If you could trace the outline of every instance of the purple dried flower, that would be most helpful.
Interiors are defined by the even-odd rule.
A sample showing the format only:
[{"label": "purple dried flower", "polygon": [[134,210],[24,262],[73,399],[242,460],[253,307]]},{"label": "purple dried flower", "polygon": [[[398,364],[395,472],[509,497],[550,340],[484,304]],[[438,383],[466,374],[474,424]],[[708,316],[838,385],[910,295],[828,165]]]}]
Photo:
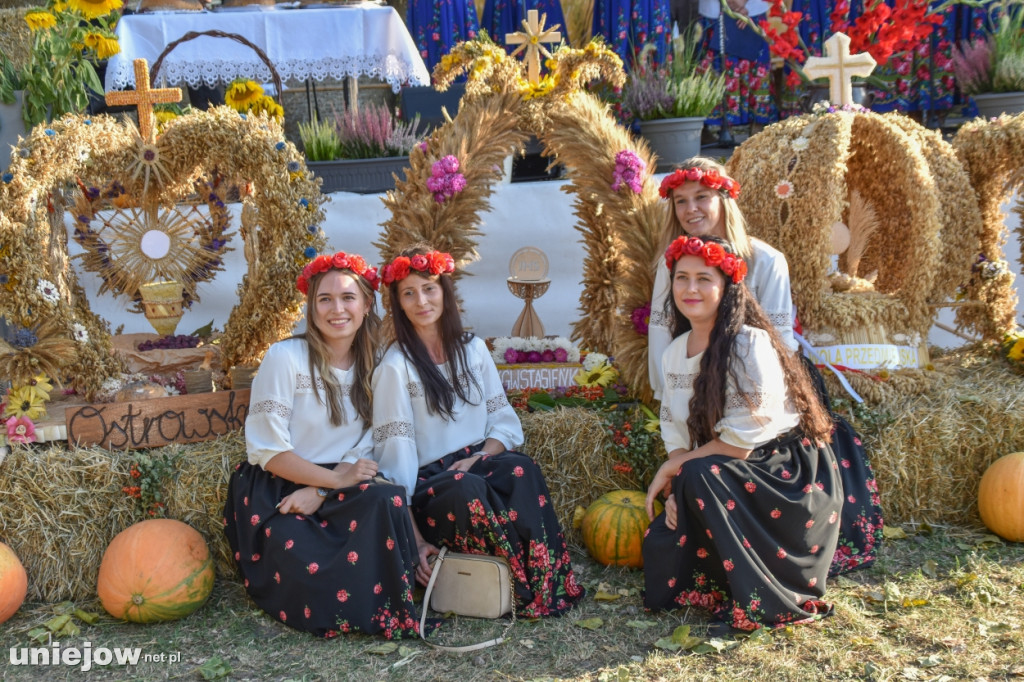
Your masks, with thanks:
[{"label": "purple dried flower", "polygon": [[647,335],[651,310],[650,302],[642,306],[634,309],[631,315],[631,320],[637,333],[643,335]]},{"label": "purple dried flower", "polygon": [[504,356],[506,363],[511,364],[516,364],[518,357],[518,353],[515,349],[510,347],[505,351]]},{"label": "purple dried flower", "polygon": [[613,175],[612,191],[618,192],[624,186],[629,187],[632,192],[639,193],[642,187],[641,178],[647,164],[634,152],[630,150],[622,150],[616,154]]},{"label": "purple dried flower", "polygon": [[541,358],[543,362],[550,363],[554,361],[555,357],[554,352],[550,349],[545,349],[541,354]]},{"label": "purple dried flower", "polygon": [[566,349],[562,348],[557,348],[554,352],[554,357],[555,361],[560,363],[568,361],[568,353]]},{"label": "purple dried flower", "polygon": [[538,363],[542,361],[542,356],[540,352],[536,351],[530,351],[528,354],[528,362],[533,363]]}]

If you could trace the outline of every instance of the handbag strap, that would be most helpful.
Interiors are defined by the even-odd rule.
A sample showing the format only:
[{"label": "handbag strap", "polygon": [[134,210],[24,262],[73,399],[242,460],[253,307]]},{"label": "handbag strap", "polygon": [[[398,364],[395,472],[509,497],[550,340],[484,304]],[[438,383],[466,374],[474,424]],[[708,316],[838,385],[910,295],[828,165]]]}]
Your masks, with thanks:
[{"label": "handbag strap", "polygon": [[470,645],[456,646],[440,645],[425,639],[425,627],[430,598],[441,565],[448,551],[448,547],[442,547],[433,565],[432,573],[427,585],[422,604],[420,626],[420,638],[429,645],[435,648],[453,652],[468,652],[490,647],[502,643],[516,621],[515,594],[512,579],[509,580],[511,596],[511,619],[500,636],[486,641]]}]

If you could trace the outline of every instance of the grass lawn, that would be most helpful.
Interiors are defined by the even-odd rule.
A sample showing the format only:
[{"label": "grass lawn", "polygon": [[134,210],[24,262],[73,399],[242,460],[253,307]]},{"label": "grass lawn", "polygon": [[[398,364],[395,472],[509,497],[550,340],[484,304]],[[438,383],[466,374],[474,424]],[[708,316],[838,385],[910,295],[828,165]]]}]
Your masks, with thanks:
[{"label": "grass lawn", "polygon": [[[1024,544],[1003,543],[980,528],[925,528],[904,527],[905,537],[890,537],[884,543],[879,561],[873,566],[831,581],[825,598],[836,603],[836,615],[819,623],[734,640],[705,639],[705,614],[697,609],[655,614],[644,612],[640,598],[642,572],[600,566],[578,551],[573,554],[579,578],[589,591],[587,599],[566,617],[517,623],[507,643],[470,654],[446,654],[417,641],[393,643],[379,638],[356,635],[323,641],[287,628],[259,612],[237,582],[219,580],[209,601],[185,620],[145,626],[121,623],[106,616],[97,602],[80,602],[73,606],[102,615],[94,625],[75,619],[81,633],[61,640],[61,648],[140,648],[139,664],[97,666],[85,673],[78,665],[13,665],[11,657],[32,646],[29,631],[45,626],[60,607],[30,603],[0,627],[0,669],[3,680],[126,679],[337,680],[761,680],[1024,680]],[[441,635],[457,644],[493,637],[501,624],[465,620],[446,622]],[[689,639],[684,638],[680,626],[689,625]]]}]

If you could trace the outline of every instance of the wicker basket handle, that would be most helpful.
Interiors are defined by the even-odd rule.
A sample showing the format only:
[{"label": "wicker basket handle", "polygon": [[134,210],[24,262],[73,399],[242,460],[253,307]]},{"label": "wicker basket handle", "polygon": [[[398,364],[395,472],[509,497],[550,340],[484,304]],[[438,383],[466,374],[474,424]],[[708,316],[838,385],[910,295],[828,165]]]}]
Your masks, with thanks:
[{"label": "wicker basket handle", "polygon": [[253,49],[266,65],[270,71],[276,89],[277,97],[280,98],[283,92],[283,85],[279,74],[269,58],[262,49],[241,35],[217,30],[208,30],[203,32],[191,31],[187,32],[180,38],[170,43],[166,46],[153,65],[150,74],[151,85],[156,86],[158,73],[164,59],[175,47],[184,42],[203,36],[230,38]]}]

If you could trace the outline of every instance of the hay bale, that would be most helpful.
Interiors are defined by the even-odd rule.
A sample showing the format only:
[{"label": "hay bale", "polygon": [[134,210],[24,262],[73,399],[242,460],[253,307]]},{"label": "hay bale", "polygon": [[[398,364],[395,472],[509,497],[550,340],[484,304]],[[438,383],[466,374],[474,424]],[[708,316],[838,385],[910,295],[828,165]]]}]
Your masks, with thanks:
[{"label": "hay bale", "polygon": [[582,536],[572,523],[577,505],[585,508],[598,497],[606,492],[617,489],[638,489],[639,482],[613,470],[614,459],[607,453],[610,442],[603,428],[601,419],[595,411],[582,408],[562,408],[548,412],[537,412],[520,415],[526,441],[522,450],[535,459],[543,471],[551,496],[552,501],[568,542],[582,548]]},{"label": "hay bale", "polygon": [[981,475],[994,460],[1007,453],[1024,450],[1024,412],[1021,408],[1021,397],[1024,393],[1024,377],[1017,374],[1000,358],[993,358],[986,349],[968,349],[933,361],[939,376],[935,386],[927,392],[910,399],[895,394],[878,406],[877,412],[885,417],[872,423],[855,423],[863,438],[877,479],[885,520],[890,523],[926,522],[949,524],[978,524],[977,491]]}]

